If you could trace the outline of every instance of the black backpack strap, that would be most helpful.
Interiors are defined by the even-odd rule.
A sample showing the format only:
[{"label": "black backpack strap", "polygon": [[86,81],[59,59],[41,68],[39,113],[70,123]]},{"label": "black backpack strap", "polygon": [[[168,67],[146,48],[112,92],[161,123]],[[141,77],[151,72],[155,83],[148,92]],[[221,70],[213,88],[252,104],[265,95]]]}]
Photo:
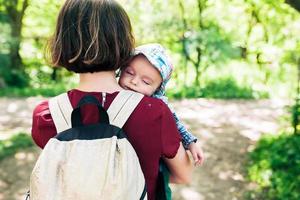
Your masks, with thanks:
[{"label": "black backpack strap", "polygon": [[78,103],[76,109],[75,107],[71,115],[71,117],[72,127],[76,127],[83,126],[81,114],[80,110],[82,106],[89,104],[97,106],[99,115],[99,123],[104,123],[109,124],[109,118],[107,113],[101,105],[97,98],[91,95],[87,95],[83,97],[82,97]]}]

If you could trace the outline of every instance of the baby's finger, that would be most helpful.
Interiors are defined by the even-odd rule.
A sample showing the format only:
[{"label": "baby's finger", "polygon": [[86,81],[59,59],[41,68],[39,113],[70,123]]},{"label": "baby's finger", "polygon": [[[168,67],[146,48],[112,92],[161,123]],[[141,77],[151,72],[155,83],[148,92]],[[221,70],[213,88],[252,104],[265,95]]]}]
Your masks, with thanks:
[{"label": "baby's finger", "polygon": [[201,162],[202,161],[198,160],[196,161],[195,161],[194,165],[197,166],[201,166]]},{"label": "baby's finger", "polygon": [[198,155],[198,159],[201,166],[204,162],[204,156],[205,155],[202,154]]},{"label": "baby's finger", "polygon": [[192,155],[194,162],[198,161],[198,154],[196,152],[192,152]]}]

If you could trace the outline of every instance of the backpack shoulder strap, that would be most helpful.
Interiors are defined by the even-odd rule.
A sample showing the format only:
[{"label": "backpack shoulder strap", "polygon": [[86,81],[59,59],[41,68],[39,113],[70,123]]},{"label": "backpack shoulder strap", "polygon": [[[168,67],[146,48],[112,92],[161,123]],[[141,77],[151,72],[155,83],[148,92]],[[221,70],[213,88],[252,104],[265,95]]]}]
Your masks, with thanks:
[{"label": "backpack shoulder strap", "polygon": [[[111,104],[107,111],[110,120],[110,124],[117,126],[122,128],[125,123],[131,114],[142,99],[144,95],[139,93],[127,90],[121,90],[115,98]],[[58,133],[71,128],[71,115],[73,108],[68,97],[67,93],[64,93],[50,99],[49,102],[49,109],[56,128],[57,132]]]},{"label": "backpack shoulder strap", "polygon": [[126,121],[142,99],[144,95],[139,93],[127,90],[123,90],[119,92],[119,93],[115,98],[111,104],[107,111],[110,120],[110,124],[114,125],[118,127],[122,128]]},{"label": "backpack shoulder strap", "polygon": [[57,131],[57,133],[59,133],[70,128],[71,128],[71,114],[73,110],[73,108],[68,97],[67,93],[64,93],[50,99],[49,102],[49,109]]}]

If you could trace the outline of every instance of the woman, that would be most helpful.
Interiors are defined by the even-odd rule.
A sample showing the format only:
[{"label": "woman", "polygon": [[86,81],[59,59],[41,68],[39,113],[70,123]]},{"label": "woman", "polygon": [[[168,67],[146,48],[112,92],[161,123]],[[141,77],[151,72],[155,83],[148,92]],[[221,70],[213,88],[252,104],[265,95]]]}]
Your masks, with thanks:
[{"label": "woman", "polygon": [[[61,9],[57,20],[57,24],[55,33],[50,45],[50,54],[54,65],[63,67],[70,71],[79,74],[80,81],[76,89],[68,90],[68,96],[73,107],[75,107],[81,98],[86,95],[93,95],[102,103],[102,93],[106,93],[104,108],[107,109],[120,90],[123,89],[118,85],[115,75],[115,71],[126,64],[130,58],[134,45],[134,41],[130,21],[126,13],[121,6],[114,1],[108,0],[67,0]],[[138,106],[127,121],[123,128],[127,134],[129,140],[136,151],[145,177],[147,187],[148,199],[154,200],[157,182],[159,167],[159,161],[162,156],[170,170],[170,181],[176,183],[185,183],[190,181],[191,175],[192,165],[188,156],[180,143],[181,139],[177,130],[176,125],[171,112],[162,101],[149,97],[144,97]],[[37,105],[33,113],[32,136],[37,145],[43,148],[49,139],[53,137],[57,134],[54,123],[49,110],[48,101],[44,101]],[[98,117],[92,107],[87,107],[83,113],[83,122],[87,124],[96,122]]]}]

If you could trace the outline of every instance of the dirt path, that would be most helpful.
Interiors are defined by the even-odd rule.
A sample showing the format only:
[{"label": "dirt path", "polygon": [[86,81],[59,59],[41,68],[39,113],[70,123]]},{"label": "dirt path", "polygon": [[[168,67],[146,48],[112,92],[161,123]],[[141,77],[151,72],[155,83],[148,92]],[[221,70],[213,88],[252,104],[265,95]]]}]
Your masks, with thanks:
[{"label": "dirt path", "polygon": [[[199,100],[187,100],[171,102],[180,117],[187,125],[192,132],[199,137],[205,151],[207,160],[203,166],[195,170],[192,184],[183,186],[172,185],[174,200],[232,200],[243,199],[244,192],[253,185],[246,182],[245,177],[244,165],[247,157],[247,153],[252,149],[255,142],[262,134],[267,133],[275,134],[279,127],[280,116],[286,113],[286,102],[269,100],[257,101],[231,101],[198,99]],[[30,172],[37,157],[39,152],[38,148],[32,148],[17,154],[0,162],[0,200],[16,200],[23,199],[22,196],[27,190]],[[42,98],[14,99],[0,98],[0,139],[5,138],[16,132],[24,131],[29,132],[30,128],[32,109]]]}]

